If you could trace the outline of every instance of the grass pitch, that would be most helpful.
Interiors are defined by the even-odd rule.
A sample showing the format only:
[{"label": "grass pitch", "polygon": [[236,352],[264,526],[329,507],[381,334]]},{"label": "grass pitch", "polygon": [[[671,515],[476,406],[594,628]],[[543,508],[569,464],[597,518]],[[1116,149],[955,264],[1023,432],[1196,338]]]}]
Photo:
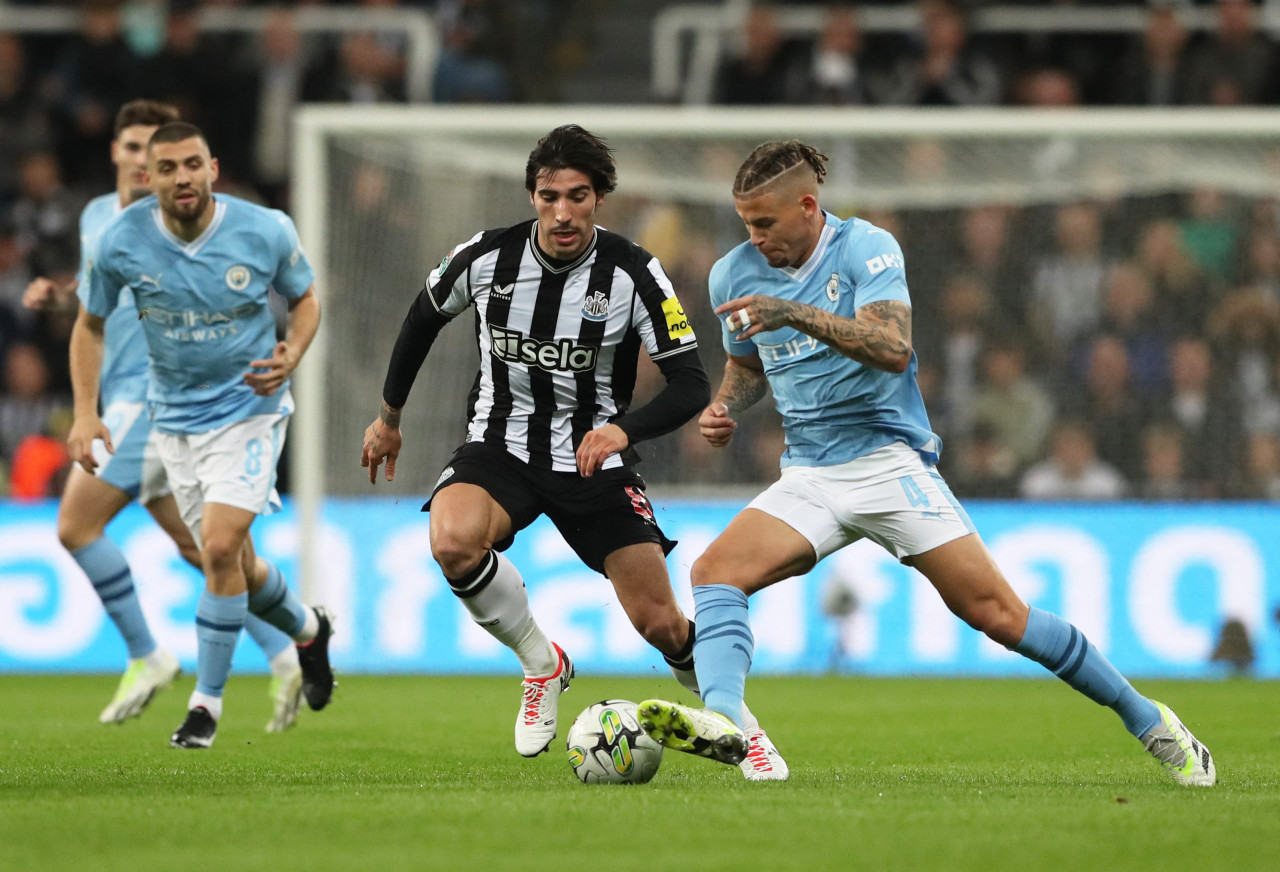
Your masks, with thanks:
[{"label": "grass pitch", "polygon": [[582,707],[606,697],[688,697],[670,678],[579,678],[562,701],[561,736],[549,753],[528,761],[515,755],[510,738],[520,689],[515,678],[370,677],[345,676],[328,711],[302,714],[298,727],[280,736],[261,731],[269,716],[265,677],[233,677],[217,742],[210,751],[171,751],[166,738],[181,720],[191,678],[159,697],[141,719],[113,728],[95,722],[115,685],[111,677],[0,677],[0,870],[360,870],[688,870],[983,870],[1280,870],[1280,684],[1264,682],[1141,682],[1141,689],[1170,704],[1214,752],[1221,783],[1209,791],[1180,788],[1128,737],[1115,716],[1053,681],[895,680],[855,678],[752,678],[748,697],[792,768],[790,783],[747,784],[736,769],[668,751],[653,783],[637,787],[583,786],[571,775],[562,745],[568,724]]}]

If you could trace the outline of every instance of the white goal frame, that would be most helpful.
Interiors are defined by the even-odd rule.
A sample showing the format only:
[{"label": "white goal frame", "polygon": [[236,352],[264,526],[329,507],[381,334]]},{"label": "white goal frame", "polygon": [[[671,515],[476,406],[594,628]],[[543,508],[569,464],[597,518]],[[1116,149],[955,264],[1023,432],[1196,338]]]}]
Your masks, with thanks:
[{"label": "white goal frame", "polygon": [[[1065,135],[1131,140],[1140,148],[1145,137],[1172,136],[1187,138],[1271,137],[1280,149],[1280,111],[1252,109],[1065,109],[847,109],[779,108],[741,109],[686,107],[562,106],[494,107],[401,106],[395,107],[303,106],[294,116],[293,215],[303,244],[315,269],[317,290],[323,303],[328,269],[327,138],[334,134],[413,135],[450,132],[527,135],[530,146],[543,134],[562,123],[578,123],[608,139],[615,136],[677,135],[691,139],[738,135],[760,139],[847,136],[859,139],[927,136],[1025,138]],[[293,497],[299,513],[299,579],[304,595],[313,601],[323,588],[317,583],[320,513],[326,490],[323,376],[329,330],[323,317],[317,334],[298,371],[294,389],[297,401],[291,436]],[[376,412],[376,398],[370,398],[370,419]],[[522,179],[523,166],[511,168]],[[1267,192],[1280,197],[1280,188]]]}]

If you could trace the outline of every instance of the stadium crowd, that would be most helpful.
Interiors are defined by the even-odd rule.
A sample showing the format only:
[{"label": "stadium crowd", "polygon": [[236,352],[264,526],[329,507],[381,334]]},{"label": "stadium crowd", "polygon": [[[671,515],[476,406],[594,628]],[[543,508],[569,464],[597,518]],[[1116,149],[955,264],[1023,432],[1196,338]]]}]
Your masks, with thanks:
[{"label": "stadium crowd", "polygon": [[[1205,188],[1185,194],[1021,207],[1002,205],[861,215],[893,232],[905,250],[914,304],[921,387],[947,447],[942,469],[960,497],[1063,499],[1280,498],[1280,203]],[[36,275],[73,283],[79,256],[77,217],[84,202],[114,185],[106,155],[118,106],[139,96],[165,100],[206,130],[222,163],[219,189],[288,209],[288,110],[299,102],[405,102],[404,39],[367,33],[303,36],[282,4],[259,36],[203,32],[197,14],[206,6],[269,6],[243,0],[85,1],[80,31],[69,35],[0,32],[0,490],[16,497],[57,494],[68,463],[62,441],[71,418],[67,344],[76,304],[34,314],[22,306],[23,291]],[[930,106],[1271,105],[1280,97],[1276,48],[1248,0],[1215,0],[1216,27],[1195,35],[1182,25],[1178,3],[1152,2],[1143,34],[970,35],[964,3],[922,0],[919,33],[862,34],[854,8],[835,3],[815,39],[787,39],[777,21],[777,5],[754,4],[715,79],[716,101],[728,105]],[[431,96],[438,102],[554,101],[557,77],[570,74],[608,18],[608,5],[593,4],[574,27],[560,27],[551,3],[501,0],[364,1],[291,5],[417,6],[433,12],[443,40]],[[752,416],[730,452],[712,452],[691,425],[647,459],[650,481],[719,482],[772,479],[783,446],[776,416]],[[675,254],[663,250],[662,230],[636,228],[632,236],[658,253],[677,282],[715,379],[718,326],[703,289],[719,240],[684,239]],[[543,46],[543,75],[531,75],[530,43]]]}]

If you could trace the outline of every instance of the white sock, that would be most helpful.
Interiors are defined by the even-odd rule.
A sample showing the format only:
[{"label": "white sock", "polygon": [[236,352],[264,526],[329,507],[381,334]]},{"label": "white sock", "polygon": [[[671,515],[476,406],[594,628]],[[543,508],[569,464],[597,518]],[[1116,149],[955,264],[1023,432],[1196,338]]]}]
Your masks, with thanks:
[{"label": "white sock", "polygon": [[299,664],[296,646],[287,645],[268,661],[272,674],[276,676],[285,676],[297,670]]},{"label": "white sock", "polygon": [[305,644],[313,641],[318,633],[319,623],[317,615],[314,608],[307,606],[305,609],[305,616],[303,625],[297,634],[292,637],[297,644]]},{"label": "white sock", "polygon": [[204,707],[216,721],[220,719],[222,712],[222,698],[208,695],[194,690],[189,699],[188,706],[189,711],[197,707]]},{"label": "white sock", "polygon": [[[695,670],[681,670],[669,665],[669,669],[680,685],[701,698]],[[742,712],[744,732],[759,729],[759,721],[743,702]]]},{"label": "white sock", "polygon": [[474,621],[516,654],[526,677],[543,677],[553,674],[559,666],[558,654],[531,614],[526,588],[519,572],[509,560],[496,551],[490,551],[478,568],[467,580],[471,583],[464,591],[480,588],[471,596],[458,596]]}]

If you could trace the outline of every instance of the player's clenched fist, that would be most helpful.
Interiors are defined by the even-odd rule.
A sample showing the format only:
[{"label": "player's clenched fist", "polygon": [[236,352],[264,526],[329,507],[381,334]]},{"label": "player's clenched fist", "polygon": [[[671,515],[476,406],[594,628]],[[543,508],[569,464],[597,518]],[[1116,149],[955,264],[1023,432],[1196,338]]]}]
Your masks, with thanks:
[{"label": "player's clenched fist", "polygon": [[729,417],[729,411],[727,405],[722,402],[714,402],[704,410],[699,419],[700,434],[712,445],[716,447],[724,447],[729,444],[738,425],[736,421]]}]

